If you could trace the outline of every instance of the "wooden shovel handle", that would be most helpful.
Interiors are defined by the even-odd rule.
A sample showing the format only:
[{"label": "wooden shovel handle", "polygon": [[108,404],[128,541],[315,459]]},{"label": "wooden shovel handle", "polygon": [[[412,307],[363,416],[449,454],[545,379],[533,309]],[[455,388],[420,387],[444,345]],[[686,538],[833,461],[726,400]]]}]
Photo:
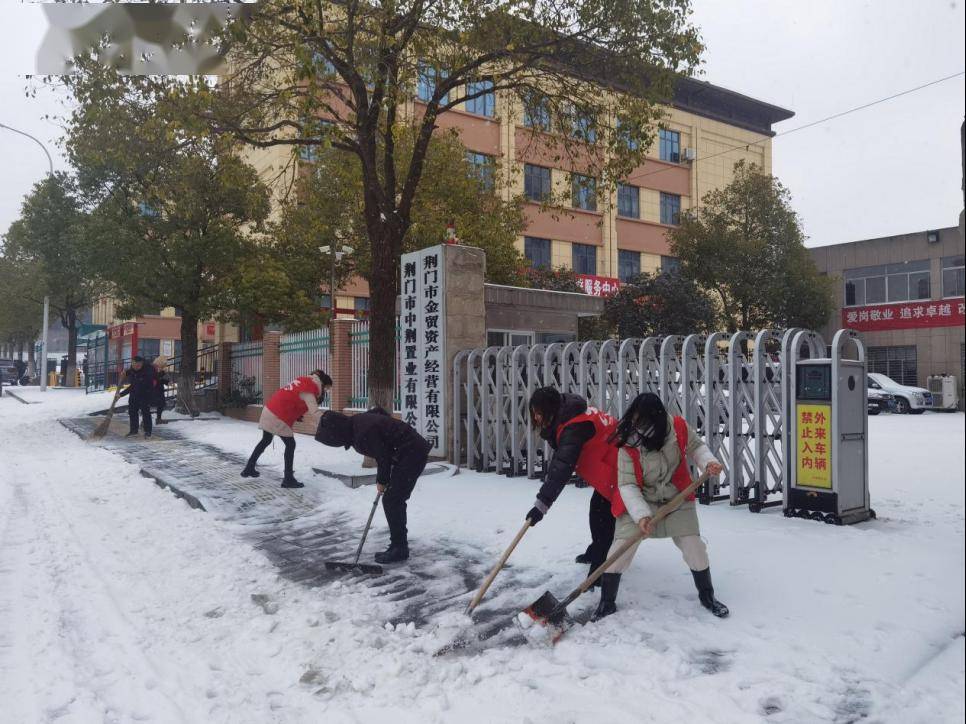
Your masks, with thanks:
[{"label": "wooden shovel handle", "polygon": [[478,605],[515,548],[527,531],[532,525],[529,519],[527,519],[509,546],[504,552],[492,570],[484,581],[479,590],[467,607],[465,614],[471,613]]},{"label": "wooden shovel handle", "polygon": [[[644,537],[643,532],[639,531],[629,539],[584,581],[574,593],[571,601],[588,590],[593,583],[615,562],[622,556],[635,544]],[[659,508],[652,518],[655,523],[662,520],[675,511],[684,503],[688,496],[704,483],[710,475],[705,472],[677,494],[676,496]]]}]

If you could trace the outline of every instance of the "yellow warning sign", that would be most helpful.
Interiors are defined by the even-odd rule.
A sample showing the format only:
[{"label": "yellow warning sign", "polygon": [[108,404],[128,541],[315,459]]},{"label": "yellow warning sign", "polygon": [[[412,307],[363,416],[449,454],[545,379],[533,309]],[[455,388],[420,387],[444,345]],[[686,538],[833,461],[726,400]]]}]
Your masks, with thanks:
[{"label": "yellow warning sign", "polygon": [[797,485],[828,489],[832,488],[831,473],[832,460],[830,439],[831,413],[831,405],[798,403],[796,407],[797,423]]}]

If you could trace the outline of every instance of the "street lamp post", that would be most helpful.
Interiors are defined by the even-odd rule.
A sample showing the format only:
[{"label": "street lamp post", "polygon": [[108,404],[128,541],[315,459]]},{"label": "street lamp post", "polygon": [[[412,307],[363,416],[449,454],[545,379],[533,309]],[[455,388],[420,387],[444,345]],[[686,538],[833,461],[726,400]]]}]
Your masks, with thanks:
[{"label": "street lamp post", "polygon": [[[49,305],[49,297],[44,295],[43,327],[40,365],[41,363],[40,384],[41,391],[46,391],[47,361],[47,345]],[[47,158],[49,167],[49,176],[53,178],[53,167],[52,158],[46,146],[36,137],[28,133],[1,123],[0,128],[13,132],[26,137],[39,145],[44,152]]]}]

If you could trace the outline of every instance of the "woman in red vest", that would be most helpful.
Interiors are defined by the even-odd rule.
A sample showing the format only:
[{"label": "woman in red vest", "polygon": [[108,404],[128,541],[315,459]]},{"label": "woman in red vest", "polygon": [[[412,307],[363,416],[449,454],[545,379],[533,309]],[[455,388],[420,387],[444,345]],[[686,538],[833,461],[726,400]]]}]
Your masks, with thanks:
[{"label": "woman in red vest", "polygon": [[617,448],[608,441],[617,429],[617,419],[590,407],[581,396],[562,393],[551,387],[536,389],[529,401],[531,422],[554,451],[546,472],[545,480],[527,517],[534,526],[543,518],[575,472],[595,490],[590,502],[589,519],[592,541],[585,554],[578,557],[578,562],[589,563],[591,572],[603,563],[613,540],[615,523],[612,504],[617,481]]},{"label": "woman in red vest", "polygon": [[[671,418],[657,394],[645,393],[635,398],[619,423],[613,442],[620,447],[618,458],[618,485],[620,506],[612,552],[639,530],[647,537],[659,538],[670,537],[680,550],[693,575],[701,604],[717,617],[726,617],[730,611],[714,595],[706,546],[700,535],[694,494],[677,510],[654,525],[651,517],[657,509],[691,483],[687,460],[712,475],[720,474],[722,468],[709,449],[680,416]],[[622,573],[628,569],[640,542],[613,564],[601,578],[601,600],[594,616],[595,620],[616,612],[616,598]]]},{"label": "woman in red vest", "polygon": [[332,386],[332,380],[328,375],[320,370],[316,370],[309,375],[300,377],[274,393],[262,410],[259,421],[259,427],[263,432],[262,440],[255,447],[245,467],[241,473],[241,477],[259,477],[259,473],[255,466],[260,456],[272,441],[276,434],[284,443],[284,476],[281,488],[301,488],[305,486],[295,479],[293,474],[295,443],[293,425],[305,415],[315,413],[326,389]]}]

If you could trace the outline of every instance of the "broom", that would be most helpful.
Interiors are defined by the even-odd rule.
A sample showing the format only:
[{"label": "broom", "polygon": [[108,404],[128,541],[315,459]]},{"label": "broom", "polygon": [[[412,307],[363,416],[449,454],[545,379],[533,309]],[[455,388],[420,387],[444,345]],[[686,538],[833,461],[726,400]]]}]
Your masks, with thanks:
[{"label": "broom", "polygon": [[103,438],[109,430],[117,400],[118,400],[121,392],[121,385],[119,384],[104,420],[102,420],[90,435],[89,440],[95,440]]}]

